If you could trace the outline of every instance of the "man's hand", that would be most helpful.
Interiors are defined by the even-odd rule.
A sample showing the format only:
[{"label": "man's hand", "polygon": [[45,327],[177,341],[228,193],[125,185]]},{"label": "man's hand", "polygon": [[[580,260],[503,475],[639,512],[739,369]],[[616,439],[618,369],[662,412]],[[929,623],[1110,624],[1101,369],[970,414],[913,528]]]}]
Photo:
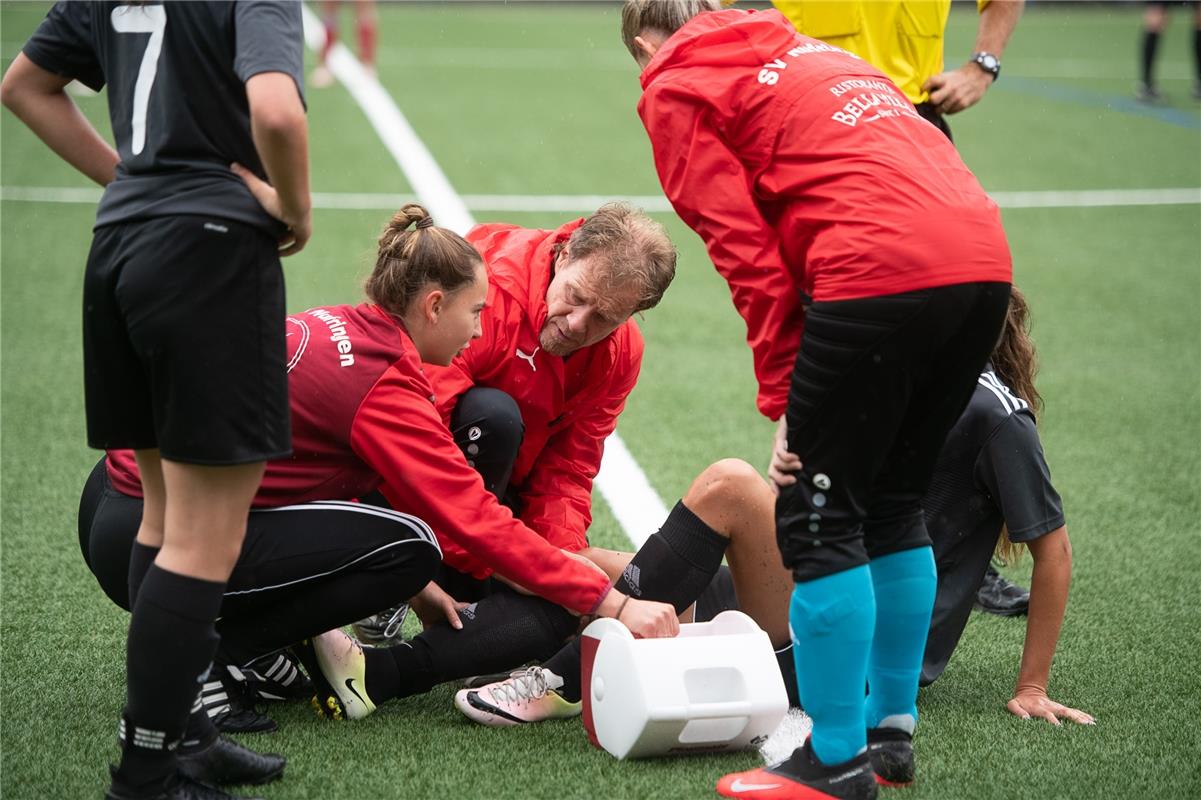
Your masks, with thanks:
[{"label": "man's hand", "polygon": [[457,612],[470,604],[457,601],[447,593],[434,581],[430,581],[423,590],[408,601],[411,608],[423,624],[423,629],[427,629],[432,626],[445,620],[451,627],[457,630],[463,627],[462,623]]},{"label": "man's hand", "polygon": [[971,107],[980,101],[994,80],[993,76],[972,61],[954,70],[946,71],[933,76],[924,83],[922,88],[929,93],[929,101],[937,112],[946,115],[954,114]]},{"label": "man's hand", "polygon": [[1007,709],[1015,715],[1023,719],[1039,717],[1057,726],[1061,724],[1059,719],[1067,719],[1082,725],[1095,725],[1095,720],[1091,715],[1083,711],[1065,706],[1050,699],[1042,689],[1031,687],[1022,687],[1007,704]]},{"label": "man's hand", "polygon": [[778,496],[781,487],[794,484],[797,479],[794,473],[798,472],[802,467],[802,463],[799,457],[788,450],[786,417],[781,416],[773,440],[773,446],[768,471],[769,482],[774,493]]},{"label": "man's hand", "polygon": [[279,196],[276,189],[239,163],[235,163],[230,165],[232,171],[243,180],[254,197],[269,215],[288,226],[288,233],[279,241],[281,258],[301,252],[312,234],[311,210],[294,219],[288,218],[283,210]]}]

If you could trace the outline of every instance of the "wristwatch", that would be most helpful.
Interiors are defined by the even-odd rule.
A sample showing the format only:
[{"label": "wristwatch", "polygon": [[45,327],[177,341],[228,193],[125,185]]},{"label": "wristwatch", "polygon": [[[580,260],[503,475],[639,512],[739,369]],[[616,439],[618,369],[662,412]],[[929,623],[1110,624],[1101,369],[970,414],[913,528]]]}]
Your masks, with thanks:
[{"label": "wristwatch", "polygon": [[999,79],[1001,67],[1000,60],[994,55],[990,53],[981,51],[976,53],[972,56],[971,61],[976,64],[983,70],[992,75],[994,82]]}]

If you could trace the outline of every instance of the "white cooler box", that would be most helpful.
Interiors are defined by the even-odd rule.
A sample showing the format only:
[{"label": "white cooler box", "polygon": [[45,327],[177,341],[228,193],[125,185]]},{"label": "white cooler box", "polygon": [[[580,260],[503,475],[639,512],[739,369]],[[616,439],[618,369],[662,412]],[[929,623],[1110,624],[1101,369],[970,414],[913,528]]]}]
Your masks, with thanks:
[{"label": "white cooler box", "polygon": [[745,749],[760,745],[777,728],[788,709],[787,694],[769,638],[748,615],[737,611],[724,611],[709,622],[681,625],[679,637],[667,639],[635,639],[624,625],[611,619],[596,619],[582,634],[582,685],[583,721],[592,743],[620,759],[699,752],[706,753]]}]

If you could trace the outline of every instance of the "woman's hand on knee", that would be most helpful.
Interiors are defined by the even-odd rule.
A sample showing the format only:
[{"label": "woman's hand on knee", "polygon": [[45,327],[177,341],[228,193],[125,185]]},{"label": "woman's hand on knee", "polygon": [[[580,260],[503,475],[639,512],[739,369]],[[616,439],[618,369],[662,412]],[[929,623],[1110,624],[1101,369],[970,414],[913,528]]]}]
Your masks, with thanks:
[{"label": "woman's hand on knee", "polygon": [[468,603],[457,601],[440,587],[436,582],[430,581],[423,590],[409,600],[409,605],[422,623],[424,629],[444,621],[457,630],[463,627],[457,611],[467,607]]}]

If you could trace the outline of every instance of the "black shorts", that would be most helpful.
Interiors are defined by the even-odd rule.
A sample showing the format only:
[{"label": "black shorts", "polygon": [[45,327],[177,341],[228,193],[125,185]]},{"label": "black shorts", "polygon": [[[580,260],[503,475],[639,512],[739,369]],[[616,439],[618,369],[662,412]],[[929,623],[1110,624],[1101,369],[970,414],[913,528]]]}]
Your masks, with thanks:
[{"label": "black shorts", "polygon": [[947,138],[953,142],[953,138],[951,130],[945,118],[945,116],[936,110],[932,103],[928,102],[924,102],[914,106],[921,117],[937,127]]},{"label": "black shorts", "polygon": [[101,449],[159,449],[165,459],[194,464],[233,465],[288,456],[291,448],[284,324],[284,282],[276,244],[265,232],[241,222],[198,216],[173,216],[112,225],[96,229],[86,269],[84,288],[84,336],[85,394],[89,446]]},{"label": "black shorts", "polygon": [[1008,283],[978,282],[856,300],[814,303],[807,309],[801,345],[793,371],[786,411],[789,449],[803,462],[795,484],[781,488],[776,507],[777,537],[784,563],[800,583],[866,564],[872,558],[930,544],[920,506],[946,436],[966,406],[1001,329],[1010,296]]}]

